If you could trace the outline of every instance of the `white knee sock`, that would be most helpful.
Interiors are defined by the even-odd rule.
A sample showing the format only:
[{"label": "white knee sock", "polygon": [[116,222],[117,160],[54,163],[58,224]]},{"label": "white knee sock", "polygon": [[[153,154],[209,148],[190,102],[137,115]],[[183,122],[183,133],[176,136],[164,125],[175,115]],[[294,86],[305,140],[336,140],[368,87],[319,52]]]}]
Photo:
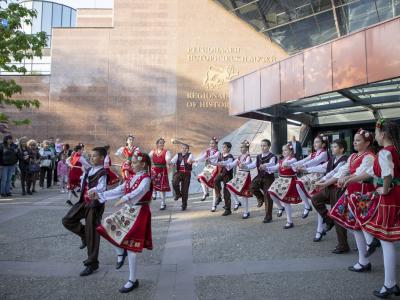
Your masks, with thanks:
[{"label": "white knee sock", "polygon": [[292,220],[292,209],[290,204],[286,203],[281,203],[284,205],[286,213],[287,218],[287,222],[290,223],[294,222]]},{"label": "white knee sock", "polygon": [[354,230],[353,232],[356,242],[358,250],[359,255],[359,259],[357,264],[353,267],[358,268],[360,268],[359,264],[366,265],[369,263],[369,259],[365,257],[367,247],[364,235],[363,235],[362,231]]},{"label": "white knee sock", "polygon": [[275,197],[277,196],[271,195],[270,194],[271,198],[275,204],[278,208],[278,209],[282,209],[283,207],[279,199],[280,198]]},{"label": "white knee sock", "polygon": [[364,235],[367,245],[371,244],[374,238],[370,233],[363,231],[362,231]]},{"label": "white knee sock", "polygon": [[248,214],[249,213],[248,206],[248,198],[246,197],[241,197],[242,202],[244,205],[244,214]]},{"label": "white knee sock", "polygon": [[318,232],[322,233],[324,229],[323,223],[323,219],[319,213],[317,215],[317,232]]},{"label": "white knee sock", "polygon": [[116,250],[117,258],[117,262],[121,262],[123,257],[122,256],[124,253],[124,249],[119,247],[114,246],[115,250]]},{"label": "white knee sock", "polygon": [[389,288],[393,287],[396,283],[396,252],[395,248],[394,243],[381,240],[382,250],[383,251],[384,267],[385,276],[384,285],[388,288]]},{"label": "white knee sock", "polygon": [[201,183],[201,185],[204,197],[208,192],[208,188],[205,183]]},{"label": "white knee sock", "polygon": [[235,205],[238,205],[240,201],[238,199],[237,195],[235,193],[231,193],[231,197],[234,201]]},{"label": "white knee sock", "polygon": [[216,207],[216,194],[215,189],[211,190],[213,191],[212,194],[213,199],[212,206],[215,207]]},{"label": "white knee sock", "polygon": [[70,190],[68,193],[68,200],[70,200],[71,202],[72,197],[72,193]]},{"label": "white knee sock", "polygon": [[165,199],[166,193],[164,192],[159,192],[161,197],[161,206],[165,206],[166,204]]},{"label": "white knee sock", "polygon": [[304,210],[305,214],[309,208],[310,210],[310,206],[311,207],[309,202],[310,200],[301,188],[299,184],[296,184],[296,188],[300,197],[301,198],[303,202],[305,207],[305,212]]},{"label": "white knee sock", "polygon": [[125,284],[124,288],[129,288],[133,285],[130,281],[132,281],[134,283],[136,280],[136,253],[132,251],[128,251],[129,270],[129,281]]}]

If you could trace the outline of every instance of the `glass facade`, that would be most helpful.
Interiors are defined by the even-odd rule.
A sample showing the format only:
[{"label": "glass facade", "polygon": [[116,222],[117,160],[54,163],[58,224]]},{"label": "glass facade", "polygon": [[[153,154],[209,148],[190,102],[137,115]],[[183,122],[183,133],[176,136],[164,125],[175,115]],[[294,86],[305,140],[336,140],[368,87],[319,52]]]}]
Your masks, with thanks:
[{"label": "glass facade", "polygon": [[400,0],[213,0],[219,3],[225,8],[248,23],[258,31],[264,34],[270,39],[278,44],[290,54],[294,54],[303,50],[331,40],[369,26],[400,15]]},{"label": "glass facade", "polygon": [[[63,5],[46,1],[26,1],[21,3],[26,7],[37,11],[37,17],[32,21],[32,25],[28,25],[24,24],[23,29],[24,32],[34,34],[42,31],[46,33],[47,39],[47,43],[46,48],[51,48],[52,27],[76,27],[76,10],[70,7]],[[20,67],[24,65],[28,72],[24,75],[41,75],[50,74],[51,68],[51,57],[44,54],[49,51],[45,48],[43,58],[34,58],[30,60],[25,60],[21,63],[14,64]],[[23,75],[13,72],[5,72],[0,69],[0,75]]]}]

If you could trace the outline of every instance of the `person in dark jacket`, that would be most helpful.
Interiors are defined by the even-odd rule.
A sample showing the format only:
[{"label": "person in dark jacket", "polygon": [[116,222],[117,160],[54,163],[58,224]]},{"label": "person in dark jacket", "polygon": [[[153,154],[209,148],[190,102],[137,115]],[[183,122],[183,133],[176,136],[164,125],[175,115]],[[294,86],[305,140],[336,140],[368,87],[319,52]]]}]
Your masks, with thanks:
[{"label": "person in dark jacket", "polygon": [[6,135],[3,139],[3,143],[0,147],[0,165],[2,168],[0,187],[0,193],[2,197],[11,196],[11,178],[15,171],[15,166],[18,161],[17,152],[17,146],[13,143],[13,139],[11,135]]},{"label": "person in dark jacket", "polygon": [[27,139],[25,138],[21,138],[19,142],[19,146],[17,154],[19,163],[20,174],[22,193],[22,195],[26,195],[26,191],[28,176],[29,167],[30,159],[29,150],[27,146]]}]

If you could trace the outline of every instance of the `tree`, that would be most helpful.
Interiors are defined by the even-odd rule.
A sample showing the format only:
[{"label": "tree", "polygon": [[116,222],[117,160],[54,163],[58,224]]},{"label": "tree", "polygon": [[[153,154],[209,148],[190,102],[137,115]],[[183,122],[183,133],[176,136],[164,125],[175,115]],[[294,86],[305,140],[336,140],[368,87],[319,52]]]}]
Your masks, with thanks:
[{"label": "tree", "polygon": [[[25,59],[31,59],[34,57],[42,57],[42,50],[46,44],[46,36],[44,32],[40,32],[35,34],[27,34],[22,31],[23,24],[32,25],[32,19],[36,17],[36,11],[25,7],[17,3],[9,3],[7,6],[7,0],[0,0],[0,7],[6,5],[4,9],[0,9],[0,69],[9,72],[16,72],[25,74],[27,72],[26,68],[15,65],[16,63],[20,63]],[[12,106],[20,110],[28,108],[39,108],[40,102],[34,99],[14,99],[13,95],[22,93],[22,87],[13,80],[0,78],[0,108],[4,109],[7,106]],[[25,119],[13,120],[6,114],[0,111],[0,132],[6,132],[9,124],[20,125],[26,125],[30,124],[30,119]]]}]

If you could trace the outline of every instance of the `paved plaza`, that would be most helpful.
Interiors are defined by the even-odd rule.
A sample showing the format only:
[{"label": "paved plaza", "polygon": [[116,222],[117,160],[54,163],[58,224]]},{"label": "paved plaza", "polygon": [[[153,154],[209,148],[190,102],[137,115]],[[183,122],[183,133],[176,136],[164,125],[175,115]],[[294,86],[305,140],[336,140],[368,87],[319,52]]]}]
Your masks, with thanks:
[{"label": "paved plaza", "polygon": [[[85,258],[85,251],[79,249],[80,239],[63,228],[60,220],[70,208],[65,204],[66,196],[55,189],[45,189],[30,197],[0,198],[0,299],[202,299],[373,299],[372,290],[381,286],[383,281],[383,267],[380,249],[372,258],[373,271],[369,273],[357,274],[347,271],[347,267],[356,261],[357,252],[337,256],[331,253],[336,241],[333,230],[319,243],[313,243],[316,218],[315,212],[311,213],[308,219],[301,219],[302,206],[296,206],[294,214],[295,228],[288,230],[282,229],[286,221],[285,215],[281,218],[275,218],[271,224],[262,224],[264,208],[255,208],[255,200],[251,201],[251,219],[242,220],[240,210],[227,217],[221,217],[222,207],[215,213],[209,212],[210,201],[200,202],[200,195],[191,195],[188,210],[184,212],[180,211],[180,204],[168,198],[167,211],[159,211],[159,200],[153,202],[153,240],[155,248],[139,255],[138,277],[140,281],[140,288],[126,295],[119,294],[118,290],[128,279],[127,262],[119,271],[115,270],[116,257],[112,248],[105,240],[100,241],[100,269],[89,277],[79,277],[79,272],[83,269],[82,262]],[[109,203],[104,214],[109,214],[113,208]],[[351,236],[350,245],[354,249],[355,243]]]}]

